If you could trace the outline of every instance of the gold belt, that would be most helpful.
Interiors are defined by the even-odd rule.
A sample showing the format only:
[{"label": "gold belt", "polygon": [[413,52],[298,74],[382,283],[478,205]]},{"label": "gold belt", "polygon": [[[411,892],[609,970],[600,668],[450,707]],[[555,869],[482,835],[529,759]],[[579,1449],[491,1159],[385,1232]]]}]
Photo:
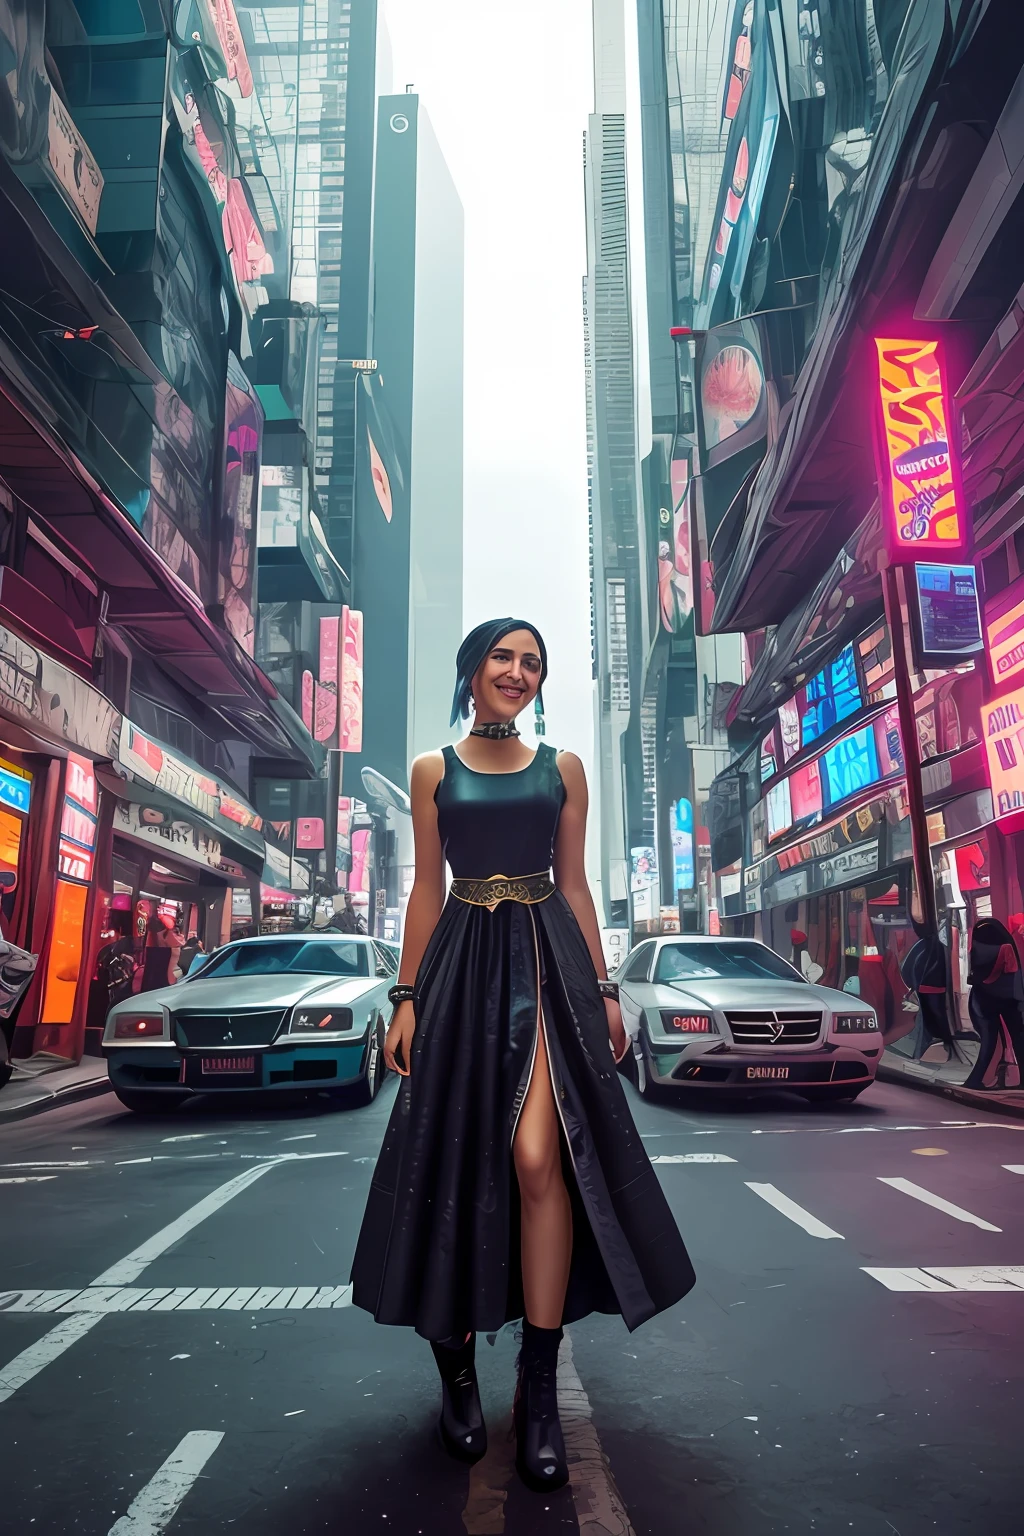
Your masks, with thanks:
[{"label": "gold belt", "polygon": [[501,901],[509,900],[527,904],[535,904],[548,898],[556,890],[549,873],[543,872],[515,877],[499,874],[481,879],[455,878],[451,885],[451,894],[458,899],[469,904],[487,906],[493,910]]}]

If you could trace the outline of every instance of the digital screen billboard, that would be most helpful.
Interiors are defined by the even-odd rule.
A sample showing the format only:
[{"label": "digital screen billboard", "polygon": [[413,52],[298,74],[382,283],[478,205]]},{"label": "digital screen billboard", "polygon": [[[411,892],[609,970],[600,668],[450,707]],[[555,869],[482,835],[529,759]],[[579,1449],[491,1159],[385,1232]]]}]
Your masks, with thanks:
[{"label": "digital screen billboard", "polygon": [[983,647],[977,571],[974,565],[937,564],[920,562],[914,565],[916,595],[915,634],[919,662],[922,667],[948,665],[972,659]]},{"label": "digital screen billboard", "polygon": [[820,816],[823,808],[822,791],[819,760],[815,759],[793,772],[789,779],[792,816],[795,822],[800,823],[810,822]]},{"label": "digital screen billboard", "polygon": [[772,778],[777,772],[779,767],[778,756],[777,733],[774,727],[762,740],[760,752],[760,778],[762,783]]},{"label": "digital screen billboard", "polygon": [[676,891],[694,889],[693,809],[691,802],[684,798],[674,801],[672,812],[671,836],[674,868],[674,887]]},{"label": "digital screen billboard", "polygon": [[765,803],[767,815],[768,837],[771,841],[789,831],[793,823],[789,778],[785,778],[777,782],[768,792]]},{"label": "digital screen billboard", "polygon": [[935,340],[877,339],[878,383],[881,412],[880,473],[891,553],[899,561],[913,561],[930,554],[954,554],[966,546],[966,530],[955,466],[949,440],[950,419],[939,345]]},{"label": "digital screen billboard", "polygon": [[821,756],[822,780],[831,807],[878,782],[881,776],[873,726],[868,726],[839,741]]},{"label": "digital screen billboard", "polygon": [[856,668],[853,645],[847,645],[833,661],[810,679],[803,690],[803,707],[801,717],[801,742],[805,747],[861,708],[862,701]]}]

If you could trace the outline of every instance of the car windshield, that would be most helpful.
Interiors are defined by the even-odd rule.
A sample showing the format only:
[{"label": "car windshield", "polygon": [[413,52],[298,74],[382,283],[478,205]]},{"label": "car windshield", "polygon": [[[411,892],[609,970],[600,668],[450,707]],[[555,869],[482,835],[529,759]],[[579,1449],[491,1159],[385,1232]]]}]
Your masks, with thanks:
[{"label": "car windshield", "polygon": [[283,939],[258,943],[246,943],[229,946],[213,958],[196,979],[227,976],[301,973],[348,977],[364,977],[369,974],[367,945],[351,941],[307,941]]},{"label": "car windshield", "polygon": [[768,978],[803,981],[801,974],[787,962],[763,945],[756,942],[680,944],[664,945],[659,954],[653,979],[656,984],[699,979],[758,980]]}]

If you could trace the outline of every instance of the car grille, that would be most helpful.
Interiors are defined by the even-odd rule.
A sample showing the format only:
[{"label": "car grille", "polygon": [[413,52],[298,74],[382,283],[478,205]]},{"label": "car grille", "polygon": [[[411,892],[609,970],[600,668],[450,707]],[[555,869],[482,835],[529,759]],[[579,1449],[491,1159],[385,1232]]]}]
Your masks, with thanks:
[{"label": "car grille", "polygon": [[245,1012],[206,1013],[178,1011],[171,1017],[178,1044],[192,1047],[246,1047],[270,1045],[286,1018],[286,1010],[275,1009]]},{"label": "car grille", "polygon": [[760,1011],[726,1012],[725,1017],[735,1043],[745,1045],[808,1045],[818,1043],[822,1020],[822,1012],[793,1012],[764,1010]]}]

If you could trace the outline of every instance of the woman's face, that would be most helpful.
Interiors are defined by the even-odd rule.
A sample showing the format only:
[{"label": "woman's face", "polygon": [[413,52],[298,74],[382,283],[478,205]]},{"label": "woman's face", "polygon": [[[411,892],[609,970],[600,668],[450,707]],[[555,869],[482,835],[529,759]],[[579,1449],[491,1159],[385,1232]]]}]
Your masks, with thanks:
[{"label": "woman's face", "polygon": [[510,721],[531,704],[539,689],[542,666],[536,637],[528,629],[518,629],[501,638],[478,668],[473,680],[473,695],[476,714],[484,721]]}]

